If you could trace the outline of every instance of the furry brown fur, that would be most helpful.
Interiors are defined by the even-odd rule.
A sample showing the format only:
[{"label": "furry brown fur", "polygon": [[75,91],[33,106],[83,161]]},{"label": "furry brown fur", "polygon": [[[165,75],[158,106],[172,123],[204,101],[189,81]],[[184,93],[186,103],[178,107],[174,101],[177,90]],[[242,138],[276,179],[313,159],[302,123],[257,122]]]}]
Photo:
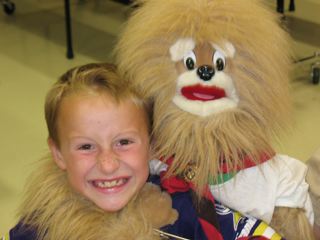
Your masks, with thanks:
[{"label": "furry brown fur", "polygon": [[282,207],[280,208],[276,207],[274,212],[272,221],[270,223],[278,233],[285,237],[289,240],[314,240],[313,230],[308,221],[301,212],[301,210],[292,208]]},{"label": "furry brown fur", "polygon": [[[159,0],[140,0],[138,9],[129,20],[116,48],[116,56],[120,72],[124,74],[126,79],[141,91],[144,97],[150,99],[154,103],[153,126],[153,141],[157,156],[161,156],[165,159],[174,156],[174,160],[169,173],[178,175],[183,174],[187,166],[194,165],[198,174],[192,180],[200,193],[208,182],[209,177],[217,178],[221,169],[221,159],[225,160],[231,171],[242,165],[243,156],[250,156],[258,165],[261,152],[272,154],[272,142],[279,139],[279,134],[287,128],[290,117],[290,101],[288,93],[290,64],[289,39],[288,34],[282,29],[277,15],[269,10],[261,0],[174,0],[167,1]],[[191,38],[195,43],[196,47],[210,43],[221,45],[226,41],[232,43],[236,52],[234,57],[226,57],[227,63],[223,73],[232,78],[239,100],[237,106],[215,114],[200,117],[183,110],[174,103],[173,99],[177,92],[177,83],[181,73],[176,62],[172,60],[171,49],[178,39]],[[289,230],[300,239],[310,239],[300,235],[310,230],[308,224],[305,220],[306,226],[295,225],[294,229]],[[293,215],[277,211],[277,218],[285,217],[289,221],[296,221],[289,217]],[[304,218],[303,212],[300,208],[297,214]]]},{"label": "furry brown fur", "polygon": [[[137,86],[144,96],[154,101],[154,122],[153,135],[157,155],[167,158],[174,155],[175,159],[172,169],[175,174],[180,174],[190,162],[197,165],[198,171],[202,173],[197,175],[193,182],[201,189],[207,182],[208,176],[217,177],[219,170],[219,160],[223,156],[231,167],[241,165],[239,155],[248,155],[257,160],[261,151],[272,152],[270,138],[274,137],[286,126],[290,109],[288,102],[289,59],[287,50],[288,38],[287,34],[278,27],[276,17],[255,1],[249,0],[190,0],[186,1],[178,0],[166,1],[145,1],[141,11],[137,11],[130,19],[126,28],[118,43],[116,52],[120,71],[126,74],[125,78]],[[226,71],[235,78],[235,82],[240,101],[238,108],[223,112],[217,117],[208,116],[200,118],[178,108],[172,101],[176,88],[176,81],[178,74],[174,62],[170,59],[169,49],[176,40],[184,37],[191,37],[200,43],[209,42],[219,43],[226,39],[234,44],[237,53],[235,58],[229,61]]]},{"label": "furry brown fur", "polygon": [[70,240],[89,239],[93,240],[108,239],[112,240],[117,239],[126,240],[130,239],[134,240],[139,239],[143,240],[160,239],[160,236],[155,233],[153,229],[172,223],[177,219],[177,212],[171,208],[171,199],[166,193],[162,193],[159,188],[151,184],[146,184],[139,194],[120,212],[110,213],[105,212],[89,201],[73,191],[68,184],[67,180],[66,173],[58,168],[51,159],[44,162],[28,182],[28,186],[26,192],[26,196],[21,206],[19,216],[24,219],[24,223],[33,227],[37,227],[38,233],[38,239],[55,240]]}]

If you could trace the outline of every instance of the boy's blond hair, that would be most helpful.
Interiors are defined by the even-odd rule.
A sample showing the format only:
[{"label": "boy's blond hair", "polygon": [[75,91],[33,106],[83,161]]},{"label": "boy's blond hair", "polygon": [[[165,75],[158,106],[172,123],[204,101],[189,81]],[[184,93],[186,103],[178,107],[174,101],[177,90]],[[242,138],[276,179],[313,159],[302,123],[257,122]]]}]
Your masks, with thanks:
[{"label": "boy's blond hair", "polygon": [[146,121],[148,125],[148,129],[150,130],[149,117],[149,108],[146,103],[142,101],[138,94],[131,88],[129,88],[125,81],[119,77],[116,66],[108,63],[92,63],[76,67],[69,70],[60,77],[47,94],[45,104],[45,115],[49,136],[59,147],[59,141],[57,127],[57,117],[58,119],[60,105],[63,99],[71,94],[88,93],[106,94],[112,98],[117,104],[126,99],[132,100],[136,105],[144,110],[146,114]]}]

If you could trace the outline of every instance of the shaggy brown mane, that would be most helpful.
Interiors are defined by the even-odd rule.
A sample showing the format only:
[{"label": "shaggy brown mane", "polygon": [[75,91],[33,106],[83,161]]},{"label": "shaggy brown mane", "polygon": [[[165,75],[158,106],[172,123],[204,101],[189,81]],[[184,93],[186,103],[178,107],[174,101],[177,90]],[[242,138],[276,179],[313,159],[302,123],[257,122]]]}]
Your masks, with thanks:
[{"label": "shaggy brown mane", "polygon": [[[170,173],[178,174],[182,173],[188,164],[195,164],[201,173],[193,180],[200,190],[207,182],[209,176],[217,177],[219,173],[219,160],[224,158],[230,167],[235,167],[242,164],[241,160],[242,156],[250,156],[257,162],[262,151],[272,153],[271,142],[287,127],[290,111],[288,90],[290,61],[288,49],[288,36],[279,25],[278,17],[270,11],[258,0],[171,0],[164,3],[160,0],[139,1],[141,5],[129,20],[115,51],[120,72],[124,73],[124,78],[140,90],[144,96],[154,102],[154,127],[153,138],[157,155],[166,158],[174,155],[175,159]],[[178,108],[172,101],[175,91],[176,80],[178,76],[173,62],[170,57],[169,48],[177,39],[191,36],[197,43],[206,42],[220,43],[225,40],[231,42],[236,48],[235,58],[229,61],[225,71],[232,77],[240,100],[238,108],[228,110],[222,113],[217,117],[213,116],[201,117],[190,114]]]}]

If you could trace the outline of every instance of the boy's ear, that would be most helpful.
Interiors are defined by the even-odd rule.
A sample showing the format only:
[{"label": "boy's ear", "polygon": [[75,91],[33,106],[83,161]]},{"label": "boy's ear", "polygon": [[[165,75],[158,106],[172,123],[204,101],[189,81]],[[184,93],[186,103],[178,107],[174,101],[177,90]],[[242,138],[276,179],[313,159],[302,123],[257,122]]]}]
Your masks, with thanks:
[{"label": "boy's ear", "polygon": [[57,145],[52,138],[48,138],[47,142],[52,156],[55,162],[60,169],[65,170],[66,170],[66,165],[65,160],[64,160],[60,151],[60,150]]}]

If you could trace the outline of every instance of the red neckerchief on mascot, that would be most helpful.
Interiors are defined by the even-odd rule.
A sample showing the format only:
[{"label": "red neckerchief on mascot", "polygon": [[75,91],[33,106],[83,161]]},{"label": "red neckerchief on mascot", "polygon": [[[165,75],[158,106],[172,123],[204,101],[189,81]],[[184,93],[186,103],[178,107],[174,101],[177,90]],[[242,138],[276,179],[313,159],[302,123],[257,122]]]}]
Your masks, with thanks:
[{"label": "red neckerchief on mascot", "polygon": [[[212,215],[208,214],[208,208],[210,208],[210,212],[215,211],[215,207],[214,198],[210,191],[208,186],[206,186],[202,196],[205,200],[205,204],[200,204],[198,211],[199,216],[198,218],[204,231],[206,235],[208,240],[224,240],[219,230],[220,229],[216,214]],[[168,166],[167,170],[160,172],[161,186],[170,194],[178,192],[185,192],[190,191],[194,192],[195,187],[192,183],[185,180],[177,176],[166,177],[165,176],[173,161],[175,157],[171,157],[165,162]],[[236,169],[238,171],[256,166],[256,163],[249,157],[245,157],[243,160],[243,167],[238,166]],[[263,152],[260,156],[259,164],[263,163],[269,160],[274,156]],[[236,240],[268,240],[267,238],[258,236],[254,237],[242,237]],[[229,173],[228,167],[226,163],[222,161],[221,169],[223,174]]]},{"label": "red neckerchief on mascot", "polygon": [[[166,177],[165,176],[168,170],[160,172],[161,182],[162,186],[170,193],[179,192],[184,192],[190,190],[188,189],[193,189],[194,191],[194,185],[190,182],[188,182],[183,179],[176,176]],[[243,167],[239,166],[235,169],[238,171],[256,166],[256,163],[249,157],[245,157],[242,162],[243,162]],[[263,163],[269,160],[274,157],[275,154],[262,153],[260,156],[259,164]],[[227,164],[223,161],[222,160],[221,167],[222,173],[229,173],[229,170]],[[207,186],[204,192],[204,197],[211,199],[214,201],[213,197],[210,192]],[[168,165],[168,169],[169,169],[174,159],[174,157],[172,157],[167,160],[164,162]]]}]

